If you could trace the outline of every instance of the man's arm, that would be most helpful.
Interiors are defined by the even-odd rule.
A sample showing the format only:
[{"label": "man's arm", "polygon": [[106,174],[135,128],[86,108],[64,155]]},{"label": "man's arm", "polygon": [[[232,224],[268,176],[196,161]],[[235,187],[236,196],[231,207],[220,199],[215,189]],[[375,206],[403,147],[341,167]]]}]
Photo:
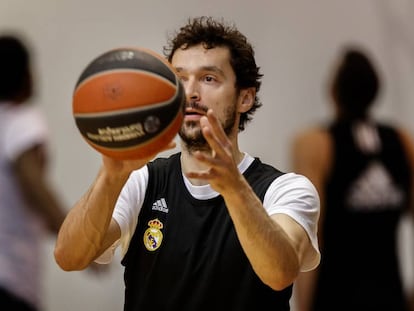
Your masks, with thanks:
[{"label": "man's arm", "polygon": [[[402,129],[398,129],[399,134],[403,143],[407,157],[409,161],[411,169],[411,172],[413,179],[411,183],[412,187],[411,193],[414,194],[414,144],[412,139],[408,132]],[[410,311],[414,311],[414,284],[408,294],[408,299]],[[410,212],[409,212],[411,219],[410,224],[413,225],[414,223],[414,195],[411,196]],[[414,263],[414,260],[408,261]],[[414,259],[414,254],[412,259]]]},{"label": "man's arm", "polygon": [[[297,136],[294,140],[291,152],[293,171],[308,177],[315,186],[319,195],[321,204],[318,231],[318,240],[320,248],[323,244],[322,235],[322,224],[324,220],[325,209],[324,204],[325,195],[324,188],[324,182],[330,168],[331,163],[332,151],[331,140],[327,132],[317,129],[312,129]],[[302,311],[307,311],[311,309],[314,293],[315,284],[318,273],[318,268],[311,271],[301,273],[295,283],[294,294],[297,310]]]},{"label": "man's arm", "polygon": [[[281,290],[293,283],[299,273],[302,261],[305,253],[311,245],[310,241],[304,229],[289,216],[282,214],[277,214],[271,217],[266,212],[261,202],[244,179],[239,183],[235,184],[222,191],[229,212],[235,226],[238,237],[243,248],[252,266],[256,273],[264,283],[276,290]],[[239,189],[238,193],[230,189]]]},{"label": "man's arm", "polygon": [[[117,160],[106,156],[102,156],[103,163],[97,176],[94,182],[90,188],[81,198],[68,213],[59,231],[54,252],[55,259],[59,266],[64,270],[81,270],[85,268],[121,237],[120,227],[112,217],[113,212],[116,202],[121,191],[131,172],[140,168],[147,164],[155,155],[135,160]],[[166,145],[162,151],[173,149],[176,145],[174,141]]]},{"label": "man's arm", "polygon": [[292,284],[299,272],[304,253],[311,245],[305,230],[290,217],[281,215],[270,217],[266,212],[261,202],[238,169],[235,159],[235,155],[238,151],[234,148],[224,132],[213,112],[209,110],[206,117],[202,117],[200,122],[204,136],[213,150],[211,154],[197,152],[193,155],[201,162],[206,164],[209,169],[197,172],[186,172],[187,177],[208,180],[211,186],[223,196],[233,222],[242,247],[256,273],[264,283],[276,290],[281,290]]},{"label": "man's arm", "polygon": [[28,206],[32,208],[44,221],[47,227],[52,233],[56,234],[65,216],[65,211],[63,206],[51,186],[48,182],[46,174],[47,162],[46,164],[47,159],[42,145],[37,145],[23,152],[13,163],[13,169],[25,199],[29,203]]},{"label": "man's arm", "polygon": [[123,186],[128,176],[110,176],[103,166],[94,183],[69,212],[64,221],[60,229],[57,239],[54,254],[57,263],[62,269],[67,271],[84,269],[107,248],[120,238],[120,228],[112,218],[112,214],[116,201]]}]

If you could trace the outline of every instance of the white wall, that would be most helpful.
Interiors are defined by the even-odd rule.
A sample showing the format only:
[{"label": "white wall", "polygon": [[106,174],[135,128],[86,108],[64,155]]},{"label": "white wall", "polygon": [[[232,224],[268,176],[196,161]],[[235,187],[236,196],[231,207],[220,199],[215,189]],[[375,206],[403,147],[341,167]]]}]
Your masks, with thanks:
[{"label": "white wall", "polygon": [[[377,113],[398,122],[414,133],[413,111],[414,53],[414,2],[410,0],[312,0],[212,0],[208,1],[190,0],[120,0],[116,1],[102,0],[1,0],[0,5],[0,30],[17,29],[23,31],[31,41],[36,54],[39,87],[37,100],[45,111],[52,130],[53,180],[69,207],[86,189],[94,177],[100,162],[99,156],[80,138],[71,115],[71,95],[78,76],[87,63],[99,54],[114,47],[128,45],[143,46],[160,52],[168,33],[184,22],[189,15],[213,15],[234,21],[251,40],[257,51],[257,60],[264,74],[261,96],[264,104],[241,137],[241,147],[283,170],[289,170],[288,148],[291,137],[299,129],[328,115],[329,111],[324,85],[331,64],[339,47],[349,41],[362,43],[373,51],[386,76],[386,86]],[[118,262],[111,265],[109,273],[98,276],[85,272],[67,273],[58,269],[53,260],[53,239],[46,246],[46,279],[45,283],[46,311],[83,310],[121,310],[123,289],[122,270]],[[407,282],[414,283],[413,263],[407,259],[405,265]],[[414,250],[405,248],[405,258],[409,258]],[[403,228],[403,236],[412,237],[412,233]]]}]

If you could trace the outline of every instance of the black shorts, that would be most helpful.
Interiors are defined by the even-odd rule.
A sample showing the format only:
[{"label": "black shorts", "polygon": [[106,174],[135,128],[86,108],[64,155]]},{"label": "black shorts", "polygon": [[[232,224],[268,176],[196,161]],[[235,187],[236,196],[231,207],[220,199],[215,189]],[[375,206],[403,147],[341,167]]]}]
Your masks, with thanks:
[{"label": "black shorts", "polygon": [[20,298],[19,298],[2,288],[0,288],[0,310],[5,311],[37,311],[37,309],[29,304],[25,301]]}]

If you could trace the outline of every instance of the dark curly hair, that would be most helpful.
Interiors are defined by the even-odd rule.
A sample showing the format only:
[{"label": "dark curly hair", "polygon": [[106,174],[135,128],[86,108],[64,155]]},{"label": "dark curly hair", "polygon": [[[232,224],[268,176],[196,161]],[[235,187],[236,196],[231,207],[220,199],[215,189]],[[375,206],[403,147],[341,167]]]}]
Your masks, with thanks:
[{"label": "dark curly hair", "polygon": [[260,72],[260,68],[256,65],[253,48],[244,35],[236,28],[234,24],[226,23],[222,20],[217,20],[208,16],[200,16],[202,17],[189,18],[187,24],[182,27],[169,39],[167,44],[163,50],[164,54],[170,62],[176,50],[180,48],[185,49],[199,44],[203,44],[205,48],[209,49],[217,47],[228,47],[231,57],[230,63],[235,73],[236,79],[236,89],[239,91],[246,88],[254,87],[256,91],[255,101],[250,110],[240,115],[239,131],[243,131],[247,122],[251,121],[252,116],[257,109],[262,106],[257,94],[260,88],[262,75]]},{"label": "dark curly hair", "polygon": [[378,94],[381,84],[379,75],[373,64],[367,54],[362,49],[355,47],[346,47],[343,52],[340,64],[335,74],[332,86],[332,90],[335,98],[341,110],[343,119],[362,119],[367,117],[368,111],[372,105]]}]

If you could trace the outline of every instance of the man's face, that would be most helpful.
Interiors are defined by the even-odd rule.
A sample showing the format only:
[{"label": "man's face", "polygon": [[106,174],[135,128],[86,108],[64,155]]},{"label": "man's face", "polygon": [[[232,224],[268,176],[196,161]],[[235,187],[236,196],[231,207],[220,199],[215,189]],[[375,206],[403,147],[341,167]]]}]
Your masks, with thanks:
[{"label": "man's face", "polygon": [[213,109],[220,121],[227,135],[232,135],[237,132],[236,118],[237,117],[237,101],[236,78],[233,70],[229,62],[230,58],[229,49],[222,47],[218,47],[211,49],[205,49],[201,44],[184,50],[179,48],[174,54],[171,62],[183,84],[186,94],[186,112],[182,128],[179,133],[180,136],[189,149],[208,149],[208,145],[201,133],[199,122],[201,116],[205,115],[209,108]]}]

